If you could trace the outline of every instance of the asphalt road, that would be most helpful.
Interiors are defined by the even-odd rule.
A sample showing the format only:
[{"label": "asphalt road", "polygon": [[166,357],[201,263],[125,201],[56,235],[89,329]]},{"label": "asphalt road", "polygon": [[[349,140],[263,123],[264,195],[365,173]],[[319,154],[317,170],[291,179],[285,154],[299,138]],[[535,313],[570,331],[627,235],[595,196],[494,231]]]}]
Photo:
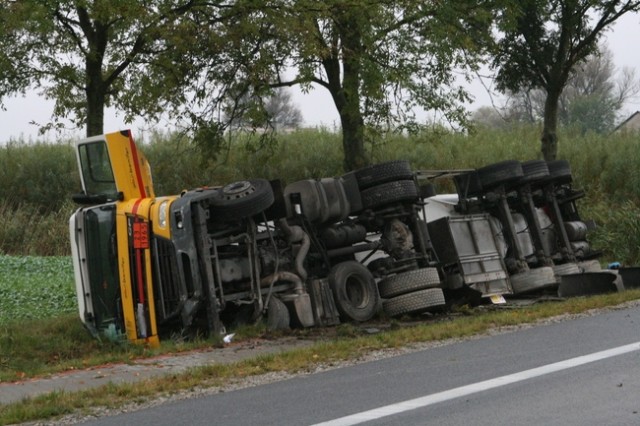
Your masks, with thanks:
[{"label": "asphalt road", "polygon": [[[251,388],[166,404],[137,412],[102,418],[89,424],[102,425],[136,424],[141,425],[312,425],[324,422],[335,425],[360,424],[352,415],[370,415],[367,425],[564,425],[640,425],[640,308],[636,307],[463,342]],[[599,360],[584,357],[595,353],[603,357]]]}]

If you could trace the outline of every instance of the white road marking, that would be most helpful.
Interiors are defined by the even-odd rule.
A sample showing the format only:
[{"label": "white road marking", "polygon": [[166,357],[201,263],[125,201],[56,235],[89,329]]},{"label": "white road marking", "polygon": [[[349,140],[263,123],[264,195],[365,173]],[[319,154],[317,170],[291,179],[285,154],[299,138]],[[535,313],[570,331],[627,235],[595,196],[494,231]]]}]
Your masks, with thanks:
[{"label": "white road marking", "polygon": [[373,420],[416,409],[495,388],[556,372],[613,357],[640,350],[640,341],[631,344],[554,363],[516,373],[468,385],[433,394],[389,405],[316,424],[311,426],[345,426],[354,425]]}]

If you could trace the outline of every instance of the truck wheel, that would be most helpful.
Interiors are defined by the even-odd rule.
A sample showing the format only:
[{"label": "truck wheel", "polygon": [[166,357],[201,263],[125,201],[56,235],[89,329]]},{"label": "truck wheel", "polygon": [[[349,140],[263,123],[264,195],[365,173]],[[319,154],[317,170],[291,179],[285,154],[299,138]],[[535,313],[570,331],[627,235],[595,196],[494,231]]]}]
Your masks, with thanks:
[{"label": "truck wheel", "polygon": [[375,281],[372,274],[366,267],[355,261],[346,261],[334,266],[329,273],[328,280],[334,295],[336,306],[343,319],[361,322],[371,319],[375,314],[378,308],[379,300],[378,292]]},{"label": "truck wheel", "polygon": [[288,330],[290,327],[290,315],[285,303],[276,297],[272,296],[269,299],[266,315],[266,323],[267,329],[272,331],[281,330]]},{"label": "truck wheel", "polygon": [[546,161],[542,160],[529,160],[521,163],[523,173],[523,177],[520,183],[525,184],[537,183],[548,178],[550,174]]},{"label": "truck wheel", "polygon": [[383,304],[383,309],[386,314],[392,317],[423,312],[431,309],[443,307],[446,304],[443,290],[439,288],[432,288],[417,291],[405,294],[386,300]]},{"label": "truck wheel", "polygon": [[396,181],[385,183],[362,191],[362,203],[364,208],[376,208],[381,206],[398,202],[409,201],[414,201],[418,199],[418,190],[414,180],[399,180]]},{"label": "truck wheel", "polygon": [[395,160],[368,166],[355,171],[355,175],[360,189],[363,190],[384,183],[400,180],[409,180],[413,178],[413,173],[407,160]]},{"label": "truck wheel", "polygon": [[489,189],[502,184],[506,184],[518,181],[523,177],[523,173],[521,163],[516,160],[508,160],[482,167],[477,170],[478,175],[482,188]]},{"label": "truck wheel", "polygon": [[577,274],[583,272],[580,268],[576,263],[571,262],[559,265],[555,265],[552,267],[555,275],[558,277],[565,275],[573,274]]},{"label": "truck wheel", "polygon": [[231,220],[253,216],[263,211],[273,204],[274,200],[274,194],[268,181],[263,179],[255,179],[235,182],[220,188],[210,202],[212,213],[222,220]]},{"label": "truck wheel", "polygon": [[580,269],[580,272],[599,272],[603,270],[598,260],[591,260],[587,261],[579,262],[578,265]]},{"label": "truck wheel", "polygon": [[423,289],[439,287],[441,284],[437,268],[423,268],[397,274],[383,279],[378,284],[379,293],[382,298],[391,298]]},{"label": "truck wheel", "polygon": [[555,183],[562,184],[572,183],[572,175],[570,166],[567,160],[555,160],[547,162],[547,166],[549,170],[549,180]]},{"label": "truck wheel", "polygon": [[511,286],[512,284],[513,294],[519,294],[543,290],[549,288],[557,287],[558,283],[552,267],[541,267],[516,274],[510,276]]}]

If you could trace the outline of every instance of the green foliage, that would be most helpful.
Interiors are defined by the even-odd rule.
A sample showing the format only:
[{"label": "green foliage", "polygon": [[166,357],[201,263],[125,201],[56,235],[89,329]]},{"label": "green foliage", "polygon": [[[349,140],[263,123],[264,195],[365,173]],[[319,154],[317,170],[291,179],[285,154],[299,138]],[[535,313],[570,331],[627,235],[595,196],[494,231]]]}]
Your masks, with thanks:
[{"label": "green foliage", "polygon": [[40,142],[28,143],[12,140],[0,146],[0,200],[15,206],[26,203],[39,207],[39,211],[52,211],[60,209],[73,191],[77,192],[80,186],[74,151],[69,142],[62,142],[53,144]]},{"label": "green foliage", "polygon": [[593,246],[603,251],[609,261],[616,261],[628,266],[638,265],[640,261],[640,206],[637,201],[626,200],[616,204],[614,209],[607,203],[584,203],[584,214],[597,221],[599,228],[589,236]]},{"label": "green foliage", "polygon": [[553,0],[549,1],[531,0],[508,0],[498,22],[501,33],[496,53],[493,59],[493,67],[498,70],[497,77],[498,89],[517,93],[522,90],[542,89],[545,95],[543,121],[542,152],[546,160],[554,160],[558,154],[557,135],[559,99],[574,68],[598,50],[597,44],[604,31],[625,13],[637,11],[640,7],[640,1],[598,0]]},{"label": "green foliage", "polygon": [[583,134],[589,131],[600,133],[605,133],[611,131],[614,127],[616,118],[616,114],[619,109],[610,99],[604,99],[599,95],[587,95],[575,99],[569,107],[568,112],[569,117],[567,122]]},{"label": "green foliage", "polygon": [[[344,162],[347,169],[363,166],[367,161],[365,149],[365,132],[374,129],[379,132],[403,125],[413,127],[418,125],[414,112],[416,107],[441,112],[450,122],[465,123],[466,114],[462,105],[469,97],[456,81],[463,69],[469,71],[478,65],[479,55],[489,43],[493,1],[461,0],[454,2],[427,2],[412,0],[389,2],[362,0],[318,2],[305,0],[292,2],[278,1],[266,4],[239,3],[236,18],[221,22],[221,33],[232,46],[217,64],[208,63],[207,74],[213,66],[218,72],[210,76],[219,82],[231,78],[236,82],[227,93],[230,97],[241,97],[249,94],[268,95],[270,89],[301,84],[303,90],[320,89],[329,91],[340,116],[344,147]],[[206,98],[214,97],[221,90],[205,88]],[[252,110],[252,117],[261,117],[261,110]],[[296,73],[285,73],[285,65]],[[202,85],[194,79],[195,90]],[[212,115],[210,109],[205,109],[208,118]]]},{"label": "green foliage", "polygon": [[[148,119],[166,112],[167,104],[184,102],[184,92],[178,89],[182,83],[181,78],[187,72],[183,67],[190,62],[173,61],[167,54],[175,55],[187,46],[195,46],[189,26],[184,23],[184,14],[201,3],[166,0],[144,1],[93,1],[73,0],[61,2],[45,2],[33,0],[4,2],[0,12],[0,100],[5,96],[19,94],[30,88],[37,89],[44,97],[55,101],[53,118],[69,118],[79,127],[86,125],[89,136],[102,133],[104,109],[112,104],[129,116],[145,114]],[[61,125],[55,122],[46,124],[44,128]]]},{"label": "green foliage", "polygon": [[[247,178],[281,179],[285,184],[304,179],[342,175],[342,148],[340,135],[325,129],[307,130],[288,133],[275,133],[272,143],[260,144],[260,135],[228,134],[216,155],[206,155],[189,137],[176,133],[170,134],[156,133],[140,144],[151,165],[157,195],[168,195],[201,186],[216,186]],[[6,254],[65,255],[69,253],[68,218],[76,207],[69,201],[71,194],[79,190],[76,166],[66,141],[60,145],[28,144],[14,142],[0,151],[0,163],[13,167],[14,174],[0,172],[2,188],[26,188],[22,193],[29,201],[17,200],[6,193],[0,199],[0,252]],[[640,140],[633,134],[598,135],[594,133],[581,134],[564,129],[560,134],[563,140],[559,155],[570,162],[576,187],[586,190],[587,198],[578,202],[583,218],[594,218],[600,226],[593,235],[595,248],[604,250],[606,259],[621,260],[628,264],[640,264],[640,257],[628,249],[633,241],[640,241],[640,235],[616,215],[640,214],[640,169],[636,166],[640,161]],[[407,158],[415,170],[476,168],[506,159],[529,160],[537,157],[538,128],[534,126],[520,126],[501,130],[481,128],[467,134],[439,128],[407,135],[393,133],[380,135],[365,145],[369,156],[376,162]],[[630,243],[617,245],[606,241],[614,241],[606,232],[613,232]],[[438,192],[452,191],[453,188],[436,184]],[[47,168],[53,168],[58,180],[51,180]],[[12,161],[15,157],[23,159],[18,168]],[[52,182],[56,185],[55,193],[50,193]],[[23,185],[23,181],[30,181],[28,188]]]},{"label": "green foliage", "polygon": [[[574,67],[560,96],[558,107],[558,122],[563,126],[568,126],[584,135],[589,132],[608,133],[614,129],[617,116],[626,102],[635,96],[640,88],[639,84],[636,80],[635,71],[626,69],[616,73],[612,52],[604,44],[600,44],[597,52],[590,55],[581,63]],[[474,112],[474,121],[502,129],[511,122],[538,122],[543,120],[547,92],[543,89],[531,89],[526,87],[515,93],[510,93],[503,119],[492,107],[482,107]]]},{"label": "green foliage", "polygon": [[48,210],[47,206],[29,203],[16,204],[0,199],[0,253],[13,254],[36,255],[57,256],[69,254],[69,237],[68,224],[69,218],[75,207],[68,199],[58,210]]},{"label": "green foliage", "polygon": [[42,319],[76,311],[77,307],[72,266],[70,257],[17,257],[0,255],[0,326],[12,321],[30,319]]},{"label": "green foliage", "polygon": [[56,144],[42,143],[28,143],[12,140],[0,146],[0,253],[51,255],[68,255],[68,219],[74,208],[70,200],[72,194],[79,191],[81,186],[79,180],[74,152],[69,143],[65,141]]}]

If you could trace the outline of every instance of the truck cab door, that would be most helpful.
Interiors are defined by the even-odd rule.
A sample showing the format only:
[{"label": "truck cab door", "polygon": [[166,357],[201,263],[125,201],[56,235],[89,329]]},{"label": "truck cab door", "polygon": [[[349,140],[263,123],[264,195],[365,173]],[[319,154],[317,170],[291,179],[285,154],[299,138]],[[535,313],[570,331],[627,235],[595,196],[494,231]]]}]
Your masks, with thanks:
[{"label": "truck cab door", "polygon": [[142,152],[137,149],[129,130],[92,137],[78,142],[76,149],[78,164],[80,170],[83,193],[74,196],[75,201],[82,204],[101,204],[112,201],[125,201],[155,196],[153,188],[150,167]]}]

